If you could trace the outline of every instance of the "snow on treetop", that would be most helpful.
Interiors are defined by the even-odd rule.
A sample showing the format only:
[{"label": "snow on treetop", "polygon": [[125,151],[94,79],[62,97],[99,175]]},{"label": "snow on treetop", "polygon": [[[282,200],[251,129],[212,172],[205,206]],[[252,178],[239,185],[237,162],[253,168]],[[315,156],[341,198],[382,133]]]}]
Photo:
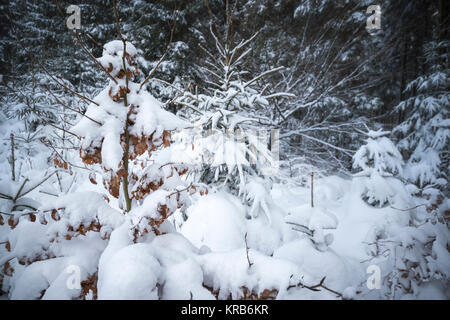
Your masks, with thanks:
[{"label": "snow on treetop", "polygon": [[[139,74],[136,65],[135,60],[137,56],[137,50],[130,42],[126,41],[125,46],[121,40],[115,40],[105,44],[103,48],[103,52],[102,57],[98,58],[97,60],[110,75],[117,80],[117,79],[121,79],[122,83],[125,79],[125,71],[126,69],[129,79],[131,79],[133,74]],[[124,50],[126,54],[124,58]],[[125,68],[123,67],[125,62]]]},{"label": "snow on treetop", "polygon": [[[93,99],[98,105],[91,103],[86,112],[87,117],[83,117],[72,129],[72,132],[84,138],[82,144],[82,148],[86,150],[89,146],[96,147],[101,147],[101,156],[104,167],[108,169],[117,169],[124,153],[121,146],[121,136],[124,132],[125,118],[132,105],[137,113],[133,115],[134,124],[129,129],[131,134],[138,136],[144,135],[149,136],[153,135],[153,140],[161,136],[164,130],[170,131],[187,127],[189,124],[171,113],[161,108],[162,104],[149,93],[143,90],[139,91],[139,85],[131,82],[129,84],[130,93],[128,95],[129,106],[125,108],[122,103],[112,101],[108,93],[108,88],[103,89],[98,96]],[[92,119],[99,123],[90,120]]]},{"label": "snow on treetop", "polygon": [[380,131],[377,132],[369,131],[369,133],[378,133],[378,138],[368,138],[366,144],[361,147],[353,156],[353,167],[362,169],[362,174],[377,172],[381,174],[394,174],[402,171],[403,160],[401,155],[391,140],[386,137],[382,136]]},{"label": "snow on treetop", "polygon": [[[117,55],[121,57],[124,50],[124,45],[122,40],[114,40],[107,43],[103,46],[103,56],[110,55],[114,56]],[[127,41],[126,42],[126,47],[125,49],[128,54],[133,57],[137,55],[137,51],[133,44],[131,42]]]}]

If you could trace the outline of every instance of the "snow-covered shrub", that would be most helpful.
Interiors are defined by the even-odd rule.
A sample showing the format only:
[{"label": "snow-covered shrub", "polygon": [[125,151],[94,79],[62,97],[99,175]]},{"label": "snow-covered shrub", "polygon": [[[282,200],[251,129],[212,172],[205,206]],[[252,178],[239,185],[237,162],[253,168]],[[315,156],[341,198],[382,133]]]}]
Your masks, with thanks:
[{"label": "snow-covered shrub", "polygon": [[[187,172],[187,166],[169,163],[170,159],[160,149],[170,146],[171,131],[185,127],[185,123],[172,114],[162,109],[161,104],[138,84],[131,81],[137,71],[136,67],[137,51],[129,41],[116,40],[105,44],[102,57],[97,60],[109,74],[110,80],[108,85],[93,101],[88,107],[86,115],[71,131],[83,137],[80,155],[84,163],[89,165],[100,164],[103,171],[103,180],[111,195],[117,198],[120,196],[122,207],[129,211],[134,205],[143,204],[147,210],[151,208],[146,203],[157,203],[151,212],[145,212],[152,223],[158,225],[178,208],[182,207],[188,190],[195,190],[194,186],[186,186],[179,177]],[[146,196],[153,192],[151,200],[143,200]],[[185,186],[183,191],[177,190],[178,186]]]},{"label": "snow-covered shrub", "polygon": [[300,280],[300,269],[292,262],[267,256],[255,250],[242,248],[242,249],[233,250],[223,253],[212,252],[199,256],[197,260],[203,269],[205,279],[203,284],[219,299],[260,299],[269,300],[274,299],[278,296],[282,297],[287,291],[290,286],[295,287]]},{"label": "snow-covered shrub", "polygon": [[[97,262],[101,253],[106,245],[111,231],[122,222],[123,216],[107,204],[102,194],[91,192],[82,192],[59,197],[56,201],[40,206],[36,211],[17,217],[18,221],[15,227],[7,236],[9,247],[8,253],[1,256],[0,262],[3,266],[4,274],[9,277],[10,293],[12,299],[36,299],[41,298],[56,299],[63,299],[86,298],[83,283],[77,290],[73,290],[65,285],[70,274],[66,269],[74,265],[81,273],[80,281],[88,281],[92,278],[96,278],[97,270]],[[95,288],[95,284],[91,284],[90,289]]]},{"label": "snow-covered shrub", "polygon": [[394,201],[394,197],[400,196],[405,197],[405,193],[403,189],[403,183],[396,178],[402,173],[403,160],[401,155],[393,143],[387,136],[390,132],[381,130],[377,131],[370,131],[366,133],[367,137],[366,143],[357,150],[353,157],[353,168],[362,170],[353,176],[362,182],[362,196],[365,201],[371,205],[383,206]]},{"label": "snow-covered shrub", "polygon": [[[364,295],[370,298],[396,299],[408,297],[413,297],[417,298],[427,285],[436,288],[435,293],[440,298],[438,286],[449,287],[449,276],[450,256],[448,249],[450,236],[448,215],[449,201],[441,194],[431,192],[432,197],[413,197],[414,193],[425,195],[431,190],[418,192],[418,188],[411,185],[404,186],[403,180],[394,177],[404,174],[402,158],[396,148],[390,140],[383,136],[387,132],[369,132],[370,136],[366,145],[361,148],[354,156],[354,166],[361,168],[362,172],[355,175],[357,179],[364,179],[363,183],[364,197],[370,204],[377,204],[381,205],[389,203],[394,210],[404,212],[407,223],[399,224],[387,224],[378,230],[368,245],[371,252],[370,264],[375,264],[382,267],[382,290],[376,293],[367,291],[365,287],[361,289]],[[406,163],[406,170],[411,170],[413,162]],[[429,149],[429,156],[424,154],[423,157],[433,157],[433,150]],[[417,181],[418,186],[424,186],[425,180]]]},{"label": "snow-covered shrub", "polygon": [[[428,74],[420,76],[409,83],[404,92],[408,97],[399,103],[396,108],[404,117],[404,121],[394,128],[393,134],[398,140],[397,146],[404,156],[406,160],[402,176],[411,184],[407,186],[410,193],[417,196],[406,211],[410,212],[410,224],[403,227],[393,226],[389,236],[375,242],[380,252],[386,252],[386,258],[378,256],[378,261],[384,265],[383,281],[386,289],[382,293],[384,298],[428,298],[449,299],[440,293],[447,291],[450,285],[450,254],[448,249],[450,244],[448,185],[448,143],[450,135],[449,108],[449,97],[448,88],[449,84],[448,69],[442,63],[433,63]],[[431,42],[432,48],[424,54],[427,60],[439,61],[433,55],[449,46],[447,42],[438,43]]]},{"label": "snow-covered shrub", "polygon": [[377,299],[426,298],[449,299],[444,296],[450,285],[450,254],[448,250],[450,243],[450,235],[448,215],[449,201],[440,197],[438,202],[434,205],[413,207],[409,209],[412,218],[409,225],[388,225],[383,236],[378,237],[371,245],[372,249],[376,249],[370,262],[381,267],[382,288],[376,292],[369,292],[363,287],[364,296]]},{"label": "snow-covered shrub", "polygon": [[[98,262],[104,249],[110,247],[109,239],[112,232],[122,226],[126,231],[127,243],[133,244],[174,229],[164,221],[176,211],[183,212],[189,202],[189,195],[196,192],[203,194],[209,191],[202,185],[189,184],[180,177],[188,172],[189,167],[183,164],[173,164],[170,149],[170,132],[187,124],[161,108],[161,104],[137,84],[131,81],[137,70],[135,66],[136,50],[130,42],[118,40],[105,44],[102,57],[97,60],[110,78],[110,84],[92,100],[81,120],[71,129],[71,133],[81,138],[80,156],[85,165],[103,171],[103,179],[105,187],[113,197],[119,197],[119,207],[125,209],[126,217],[108,205],[109,197],[93,192],[74,193],[57,196],[56,200],[43,204],[33,202],[23,197],[36,188],[36,183],[28,183],[28,178],[24,182],[5,185],[2,190],[2,208],[9,216],[8,225],[12,230],[1,234],[7,250],[0,257],[0,264],[7,279],[3,286],[12,298],[97,298],[97,277],[108,275],[107,266],[99,271]],[[65,286],[68,274],[64,271],[74,264],[81,272],[82,287],[74,290]],[[55,167],[69,168],[64,159],[54,158]],[[89,176],[92,183],[97,184],[93,170]],[[133,282],[128,282],[124,278],[124,285],[134,287]],[[32,287],[26,288],[29,280],[33,280]],[[50,176],[58,172],[57,168],[48,174]],[[104,291],[98,292],[105,299]],[[91,249],[82,250],[83,246]]]},{"label": "snow-covered shrub", "polygon": [[[76,255],[80,256],[94,254],[91,250],[76,253],[69,248],[81,248],[75,244],[68,247],[60,243],[77,236],[89,233],[88,238],[92,235],[90,231],[94,230],[98,232],[100,228],[95,218],[86,219],[90,216],[95,217],[97,208],[101,210],[98,202],[92,203],[87,195],[66,198],[62,195],[58,196],[71,188],[75,177],[65,173],[63,169],[51,168],[51,157],[44,146],[36,144],[32,146],[34,138],[48,131],[40,129],[35,132],[23,132],[14,134],[14,153],[9,159],[13,164],[10,169],[15,174],[0,172],[0,242],[1,290],[9,293],[11,298],[35,298],[44,297],[44,290],[48,289],[50,283],[64,271],[64,266],[70,265],[70,261],[76,258],[68,256]],[[51,297],[70,298],[79,296],[79,292],[74,291],[67,296],[63,288]],[[87,207],[72,211],[79,203],[84,201]],[[21,127],[21,122],[12,120],[17,130]],[[96,272],[91,268],[84,275],[89,276]],[[52,291],[57,289],[50,289],[45,297],[50,297]],[[58,287],[65,283],[58,282]],[[101,202],[105,203],[101,194]],[[81,217],[73,219],[74,215]]]}]

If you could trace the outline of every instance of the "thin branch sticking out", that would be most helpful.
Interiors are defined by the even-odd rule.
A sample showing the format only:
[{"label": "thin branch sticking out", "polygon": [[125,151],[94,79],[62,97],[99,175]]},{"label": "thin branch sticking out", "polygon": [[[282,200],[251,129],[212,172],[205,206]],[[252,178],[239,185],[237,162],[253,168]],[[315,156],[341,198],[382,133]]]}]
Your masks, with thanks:
[{"label": "thin branch sticking out", "polygon": [[244,237],[246,249],[246,255],[249,267],[250,269],[253,264],[250,260],[249,257],[249,250],[247,242],[247,231],[245,234],[245,239]]},{"label": "thin branch sticking out", "polygon": [[300,288],[305,288],[309,290],[317,292],[321,291],[320,288],[321,288],[334,294],[337,296],[342,298],[343,296],[344,295],[336,291],[325,286],[324,283],[326,276],[321,279],[321,281],[317,284],[312,286],[308,286],[304,284],[301,282],[295,285],[291,285],[286,289],[289,290],[295,288],[302,287]]}]

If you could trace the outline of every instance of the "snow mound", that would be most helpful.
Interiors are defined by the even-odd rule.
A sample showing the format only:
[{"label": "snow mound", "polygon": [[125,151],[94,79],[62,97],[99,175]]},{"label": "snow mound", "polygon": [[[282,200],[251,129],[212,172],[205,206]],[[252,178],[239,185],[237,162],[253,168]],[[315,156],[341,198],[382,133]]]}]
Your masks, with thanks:
[{"label": "snow mound", "polygon": [[110,258],[109,263],[104,266],[102,281],[98,288],[98,299],[115,299],[119,300],[138,299],[146,300],[153,299],[158,299],[158,290],[156,286],[161,279],[162,269],[158,261],[154,256],[154,251],[152,246],[148,244],[135,244],[126,247],[120,250]]},{"label": "snow mound", "polygon": [[295,230],[303,233],[310,237],[310,238],[319,250],[323,251],[333,242],[333,234],[324,234],[324,230],[331,229],[337,229],[338,221],[335,215],[324,208],[318,207],[312,207],[308,204],[297,207],[294,213],[285,218],[287,223],[292,225]]},{"label": "snow mound", "polygon": [[300,270],[296,265],[286,260],[277,259],[264,255],[259,252],[252,249],[248,250],[248,258],[252,264],[249,268],[246,249],[244,248],[224,253],[219,253],[215,252],[202,255],[197,257],[197,261],[201,265],[204,276],[204,284],[216,293],[219,299],[226,299],[230,297],[233,299],[239,299],[243,297],[246,291],[260,295],[266,290],[276,290],[279,298],[286,293],[289,286],[297,284],[300,277]]},{"label": "snow mound", "polygon": [[[13,266],[16,271],[11,280],[11,287],[10,298],[13,299],[62,299],[67,300],[80,298],[82,292],[77,277],[82,281],[95,274],[101,252],[103,251],[106,244],[96,233],[91,233],[83,237],[74,239],[53,245],[52,250],[54,255],[59,257],[34,262],[26,266],[21,266],[14,258]],[[68,286],[69,283],[74,286]]]},{"label": "snow mound", "polygon": [[200,198],[197,203],[188,209],[188,218],[181,228],[181,233],[192,242],[195,246],[200,247],[204,245],[208,246],[213,251],[227,251],[243,247],[244,241],[245,229],[244,231],[245,221],[244,214],[238,206],[225,198],[221,193],[216,194],[209,194]]},{"label": "snow mound", "polygon": [[203,273],[199,264],[192,259],[188,259],[183,262],[171,266],[166,270],[165,277],[166,278],[162,292],[162,299],[169,300],[186,300],[190,299],[203,300],[215,300],[215,297],[208,290],[203,287]]},{"label": "snow mound", "polygon": [[349,263],[342,257],[337,254],[332,250],[328,250],[323,252],[319,251],[313,246],[309,240],[305,239],[300,239],[286,243],[275,251],[273,257],[278,259],[282,259],[294,263],[299,269],[304,278],[304,283],[307,285],[317,284],[326,275],[326,285],[334,290],[341,291],[350,286],[359,284],[359,280],[363,281],[365,276],[363,269],[357,270],[351,268]]}]

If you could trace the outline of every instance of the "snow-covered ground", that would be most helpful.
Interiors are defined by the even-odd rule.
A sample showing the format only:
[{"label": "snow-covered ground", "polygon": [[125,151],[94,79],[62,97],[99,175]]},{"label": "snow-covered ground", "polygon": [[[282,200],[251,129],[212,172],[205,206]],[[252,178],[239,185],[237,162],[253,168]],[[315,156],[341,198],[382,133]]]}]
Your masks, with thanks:
[{"label": "snow-covered ground", "polygon": [[[187,299],[264,298],[293,299],[388,298],[386,286],[393,281],[403,281],[402,273],[393,274],[389,255],[374,254],[376,239],[392,239],[397,234],[407,230],[411,215],[423,212],[421,207],[406,211],[408,203],[396,193],[395,205],[371,206],[361,196],[367,188],[363,177],[322,176],[314,180],[314,208],[311,207],[311,191],[308,185],[299,185],[296,177],[272,185],[269,198],[264,198],[264,210],[251,217],[241,199],[224,190],[218,191],[212,187],[208,195],[194,195],[185,215],[178,211],[160,226],[160,236],[150,233],[134,242],[129,231],[142,219],[149,202],[147,198],[142,207],[125,215],[121,214],[117,199],[108,196],[99,177],[96,185],[92,184],[85,173],[79,171],[75,185],[68,173],[61,173],[60,179],[63,192],[58,191],[58,178],[52,177],[40,188],[33,189],[21,200],[23,204],[39,205],[39,212],[33,216],[17,216],[17,226],[11,230],[7,222],[0,226],[0,242],[9,244],[9,249],[3,244],[0,253],[0,264],[7,265],[2,288],[10,293],[1,299],[79,299]],[[450,299],[447,280],[436,278],[425,282],[407,294],[397,294],[393,298]],[[444,249],[436,245],[427,261],[438,270],[450,272],[449,254],[444,250],[448,240],[448,230],[443,230],[438,241]],[[49,172],[38,170],[46,166],[42,148],[23,173],[30,175],[30,186],[46,177]],[[0,185],[1,194],[16,194],[23,184],[23,175],[17,181]],[[1,165],[3,179],[9,179],[8,165]],[[18,128],[5,126],[1,127],[3,136]],[[402,236],[405,243],[415,237],[412,231]],[[2,213],[11,210],[7,201],[2,201]],[[393,184],[387,180],[380,187],[391,190]],[[368,287],[368,279],[379,283],[380,287]],[[445,198],[441,206],[449,206],[449,200]],[[256,188],[255,197],[265,190]],[[83,287],[77,286],[77,281],[84,281]],[[7,152],[8,144],[4,143],[3,150]]]}]

